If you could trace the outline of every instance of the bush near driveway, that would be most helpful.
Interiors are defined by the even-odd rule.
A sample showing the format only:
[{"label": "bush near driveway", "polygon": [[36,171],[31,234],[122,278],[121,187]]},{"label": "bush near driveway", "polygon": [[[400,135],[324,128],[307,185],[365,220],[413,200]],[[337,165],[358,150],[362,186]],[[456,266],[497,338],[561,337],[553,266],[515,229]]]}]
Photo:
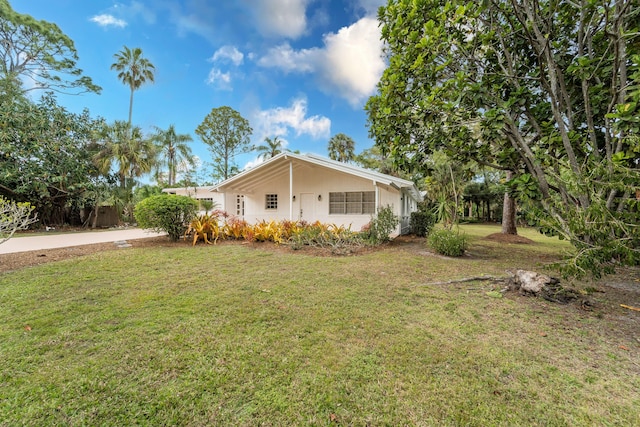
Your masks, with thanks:
[{"label": "bush near driveway", "polygon": [[172,241],[176,241],[184,235],[190,222],[196,215],[198,207],[197,201],[187,196],[164,194],[147,198],[138,203],[135,207],[134,216],[138,224],[141,228],[148,229],[158,232],[166,232]]}]

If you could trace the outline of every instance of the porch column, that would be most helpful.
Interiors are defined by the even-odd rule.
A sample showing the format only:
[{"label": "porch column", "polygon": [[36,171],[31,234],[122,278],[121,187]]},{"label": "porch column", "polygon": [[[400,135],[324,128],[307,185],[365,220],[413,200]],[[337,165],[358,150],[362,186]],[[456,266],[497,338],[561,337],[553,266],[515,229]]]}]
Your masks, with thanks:
[{"label": "porch column", "polygon": [[377,185],[377,182],[374,181],[373,183],[375,190],[375,206],[374,208],[376,215],[379,210],[380,199],[379,188]]},{"label": "porch column", "polygon": [[292,160],[290,160],[289,165],[289,207],[290,205],[289,220],[293,222],[293,171]]}]

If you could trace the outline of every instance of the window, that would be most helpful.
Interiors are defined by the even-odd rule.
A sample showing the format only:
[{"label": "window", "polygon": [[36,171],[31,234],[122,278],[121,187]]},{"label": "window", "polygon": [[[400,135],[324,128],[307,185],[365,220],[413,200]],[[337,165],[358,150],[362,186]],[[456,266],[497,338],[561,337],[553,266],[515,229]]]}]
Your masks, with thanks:
[{"label": "window", "polygon": [[329,192],[329,214],[375,214],[375,191],[367,191],[365,192]]},{"label": "window", "polygon": [[212,198],[202,197],[204,198],[197,198],[196,200],[198,201],[199,209],[202,210],[208,211],[212,209],[216,204]]},{"label": "window", "polygon": [[278,206],[278,195],[276,194],[266,194],[265,199],[265,209],[270,210],[276,210]]},{"label": "window", "polygon": [[245,213],[244,210],[244,195],[236,195],[236,215],[241,216],[243,217]]}]

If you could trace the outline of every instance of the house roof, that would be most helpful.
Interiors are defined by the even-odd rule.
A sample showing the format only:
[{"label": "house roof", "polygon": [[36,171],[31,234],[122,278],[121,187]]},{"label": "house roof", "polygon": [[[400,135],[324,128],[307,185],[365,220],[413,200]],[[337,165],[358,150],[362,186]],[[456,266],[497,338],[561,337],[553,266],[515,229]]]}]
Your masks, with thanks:
[{"label": "house roof", "polygon": [[387,186],[400,190],[404,189],[410,192],[416,200],[422,200],[422,196],[413,182],[353,165],[331,160],[327,158],[311,154],[297,154],[289,152],[283,152],[252,168],[244,171],[212,187],[211,190],[220,192],[233,191],[241,193],[250,193],[262,183],[273,178],[289,174],[289,164],[290,160],[294,171],[303,167],[311,165],[330,169],[372,181],[373,184]]}]

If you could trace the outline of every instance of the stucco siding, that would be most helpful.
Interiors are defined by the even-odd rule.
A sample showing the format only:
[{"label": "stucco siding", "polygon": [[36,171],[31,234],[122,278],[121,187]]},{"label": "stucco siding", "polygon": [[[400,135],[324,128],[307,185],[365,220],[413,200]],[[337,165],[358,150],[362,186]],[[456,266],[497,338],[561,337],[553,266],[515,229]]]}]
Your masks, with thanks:
[{"label": "stucco siding", "polygon": [[[293,189],[290,195],[288,173],[266,181],[249,194],[245,194],[245,212],[244,219],[253,224],[261,220],[276,220],[291,219],[295,221],[302,219],[311,222],[317,221],[350,227],[354,231],[358,231],[371,220],[371,214],[329,214],[329,193],[334,192],[344,192],[377,191],[373,181],[320,167],[304,166],[293,170]],[[392,205],[397,215],[400,204],[400,192],[379,187],[380,206]],[[266,209],[266,194],[277,194],[278,201],[276,210]],[[229,206],[236,195],[227,195],[227,203]]]}]

